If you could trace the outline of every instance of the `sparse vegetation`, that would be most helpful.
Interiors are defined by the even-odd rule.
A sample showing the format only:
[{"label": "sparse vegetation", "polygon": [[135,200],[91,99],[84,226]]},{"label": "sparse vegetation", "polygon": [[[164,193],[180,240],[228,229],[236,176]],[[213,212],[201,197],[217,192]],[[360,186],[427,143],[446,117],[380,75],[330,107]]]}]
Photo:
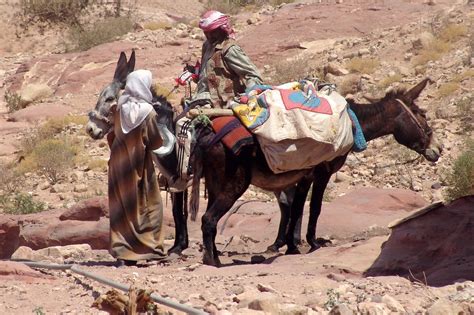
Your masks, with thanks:
[{"label": "sparse vegetation", "polygon": [[311,68],[308,64],[308,61],[302,58],[297,58],[285,61],[284,61],[275,65],[275,72],[273,82],[275,85],[282,84],[294,81],[298,81],[307,78],[315,77],[322,78],[322,76],[320,72]]},{"label": "sparse vegetation", "polygon": [[0,195],[0,208],[3,208],[4,213],[11,214],[27,214],[39,212],[46,210],[46,206],[45,203],[35,201],[31,195],[26,193],[17,192],[17,193],[9,195]]},{"label": "sparse vegetation", "polygon": [[453,43],[458,41],[463,37],[467,35],[468,31],[467,27],[465,25],[461,24],[447,24],[441,31],[439,35],[439,38],[444,41]]},{"label": "sparse vegetation", "polygon": [[245,7],[259,7],[265,5],[269,5],[276,6],[280,5],[284,3],[291,3],[295,0],[207,0],[207,7],[216,10],[218,10],[225,13],[232,14],[236,13]]},{"label": "sparse vegetation", "polygon": [[452,48],[450,42],[437,38],[433,39],[428,45],[419,52],[419,55],[414,58],[414,65],[424,65],[430,61],[434,61],[439,59]]},{"label": "sparse vegetation", "polygon": [[133,23],[131,19],[127,17],[112,17],[92,24],[89,28],[85,29],[81,27],[73,27],[70,31],[70,39],[74,46],[68,50],[73,50],[84,51],[101,44],[112,41],[116,38],[125,34],[132,30],[133,26]]},{"label": "sparse vegetation", "polygon": [[168,22],[164,21],[151,21],[147,22],[142,26],[146,29],[154,31],[154,30],[165,29],[170,29],[172,28],[172,24]]},{"label": "sparse vegetation", "polygon": [[355,72],[363,74],[371,74],[380,66],[380,62],[378,60],[374,59],[356,57],[354,58],[353,58],[347,62],[346,66],[351,72],[355,73]]},{"label": "sparse vegetation", "polygon": [[453,168],[448,178],[449,187],[446,193],[447,200],[453,200],[465,196],[474,194],[474,140],[470,138],[467,142],[465,151],[461,153],[461,154],[454,162]]},{"label": "sparse vegetation", "polygon": [[437,92],[438,96],[442,98],[447,97],[451,95],[459,89],[459,83],[455,82],[448,82],[446,83],[441,85],[439,88]]},{"label": "sparse vegetation", "polygon": [[465,97],[458,101],[456,104],[459,114],[460,118],[464,121],[462,125],[465,131],[468,132],[473,130],[474,128],[474,120],[471,118],[474,117],[474,108],[473,104],[474,100],[474,96],[470,95],[472,96]]},{"label": "sparse vegetation", "polygon": [[6,103],[7,107],[9,113],[11,113],[18,110],[23,108],[21,101],[21,98],[19,94],[12,92],[11,92],[7,90],[4,95],[4,99]]},{"label": "sparse vegetation", "polygon": [[88,169],[93,170],[97,170],[106,171],[108,167],[108,161],[100,159],[93,159],[89,161],[88,161],[87,165]]},{"label": "sparse vegetation", "polygon": [[402,78],[402,75],[397,73],[397,74],[390,76],[386,77],[380,81],[379,85],[383,88],[387,88],[388,87],[394,83],[396,82],[400,82]]},{"label": "sparse vegetation", "polygon": [[22,16],[26,19],[25,22],[56,23],[62,23],[75,25],[79,25],[80,17],[83,13],[92,3],[92,1],[84,0],[20,0],[20,5]]}]

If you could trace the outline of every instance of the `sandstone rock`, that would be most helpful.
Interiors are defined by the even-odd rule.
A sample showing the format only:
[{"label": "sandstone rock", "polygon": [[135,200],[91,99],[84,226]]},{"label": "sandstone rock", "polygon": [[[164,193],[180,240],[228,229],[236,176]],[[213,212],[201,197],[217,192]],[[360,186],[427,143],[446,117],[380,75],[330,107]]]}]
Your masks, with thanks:
[{"label": "sandstone rock", "polygon": [[68,220],[91,221],[98,221],[102,217],[108,217],[109,213],[108,204],[108,197],[96,197],[90,199],[84,200],[78,203],[72,207],[61,214],[59,218],[62,221]]},{"label": "sandstone rock", "polygon": [[19,245],[31,247],[33,249],[38,249],[53,246],[61,246],[73,244],[88,244],[95,249],[107,249],[109,242],[109,218],[102,218],[101,220],[89,222],[87,221],[61,221],[52,219],[48,222],[41,224],[27,224],[21,229]]},{"label": "sandstone rock", "polygon": [[369,55],[370,54],[370,50],[367,48],[362,48],[358,50],[358,55],[361,56]]},{"label": "sandstone rock", "polygon": [[74,186],[73,191],[79,193],[83,192],[87,192],[88,188],[89,187],[85,184],[79,184]]},{"label": "sandstone rock", "polygon": [[358,304],[358,309],[361,315],[386,315],[390,314],[390,310],[388,308],[385,304],[372,302],[363,302]]},{"label": "sandstone rock", "polygon": [[54,277],[44,274],[38,271],[32,269],[24,264],[18,262],[0,261],[0,283],[7,280],[22,281],[36,282],[40,280],[53,280]]},{"label": "sandstone rock", "polygon": [[335,63],[328,63],[325,67],[325,73],[329,73],[337,76],[341,76],[349,74],[349,71],[341,66]]},{"label": "sandstone rock", "polygon": [[21,100],[21,101],[24,107],[31,103],[37,101],[42,100],[52,95],[53,91],[48,85],[44,84],[30,84],[25,87],[22,90],[20,94]]},{"label": "sandstone rock", "polygon": [[461,305],[455,304],[446,299],[439,299],[430,306],[427,310],[427,315],[434,315],[455,314],[462,314],[463,312]]},{"label": "sandstone rock", "polygon": [[405,310],[401,303],[391,296],[389,295],[384,295],[382,298],[381,302],[387,305],[388,308],[393,312],[395,312],[400,314],[404,314],[405,312]]},{"label": "sandstone rock", "polygon": [[10,258],[10,257],[14,252],[19,245],[19,241],[20,227],[17,221],[11,218],[5,217],[0,217],[0,259]]},{"label": "sandstone rock", "polygon": [[434,39],[434,37],[432,33],[428,32],[424,32],[420,34],[417,39],[415,39],[412,43],[413,48],[417,50],[424,49],[422,48],[427,48]]},{"label": "sandstone rock", "polygon": [[61,264],[68,260],[77,261],[86,261],[92,259],[92,250],[89,244],[78,244],[77,245],[59,246],[49,247],[37,250],[32,250],[31,248],[24,246],[19,247],[12,256],[13,259],[22,260],[43,261],[47,261]]},{"label": "sandstone rock", "polygon": [[279,309],[278,300],[277,296],[273,294],[268,292],[263,292],[265,293],[260,293],[255,296],[254,299],[249,302],[248,308],[252,310],[263,311],[267,313],[276,314],[277,314]]},{"label": "sandstone rock", "polygon": [[346,304],[344,303],[342,303],[335,306],[330,310],[329,315],[353,315],[354,313],[352,309]]},{"label": "sandstone rock", "polygon": [[262,284],[258,283],[260,284],[257,284],[257,289],[261,292],[267,292],[274,293],[278,293],[278,291],[274,289],[274,288],[269,285]]}]

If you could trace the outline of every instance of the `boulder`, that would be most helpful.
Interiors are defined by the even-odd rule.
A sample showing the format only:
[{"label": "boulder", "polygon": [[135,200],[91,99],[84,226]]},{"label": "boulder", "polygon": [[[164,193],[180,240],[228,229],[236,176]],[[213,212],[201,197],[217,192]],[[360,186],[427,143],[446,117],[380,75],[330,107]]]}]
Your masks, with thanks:
[{"label": "boulder", "polygon": [[109,219],[103,218],[98,221],[59,221],[59,220],[40,225],[27,225],[22,228],[20,235],[20,245],[29,247],[33,249],[38,249],[53,246],[61,246],[75,244],[88,244],[94,249],[107,249],[109,242]]},{"label": "boulder", "polygon": [[406,218],[390,225],[392,229],[391,235],[385,243],[379,256],[365,273],[366,276],[396,275],[414,280],[426,282],[432,286],[442,286],[454,283],[459,279],[474,280],[474,244],[472,240],[474,221],[474,196],[466,196],[446,205],[439,203],[413,213]]},{"label": "boulder", "polygon": [[78,203],[72,207],[61,214],[59,218],[62,221],[70,220],[89,221],[98,221],[100,218],[109,216],[108,201],[107,197],[97,197],[85,200]]},{"label": "boulder", "polygon": [[4,261],[0,261],[0,283],[5,283],[3,282],[7,280],[18,281],[24,281],[29,282],[36,283],[40,280],[52,280],[55,278],[53,277],[34,270],[24,264],[16,262]]},{"label": "boulder", "polygon": [[92,247],[88,244],[75,244],[77,245],[57,246],[49,247],[40,249],[35,251],[28,247],[24,246],[19,247],[12,256],[12,259],[20,260],[43,261],[47,261],[61,264],[67,261],[89,261],[92,257]]},{"label": "boulder", "polygon": [[11,255],[19,245],[20,225],[19,227],[18,221],[12,218],[0,215],[0,259],[9,258]]}]

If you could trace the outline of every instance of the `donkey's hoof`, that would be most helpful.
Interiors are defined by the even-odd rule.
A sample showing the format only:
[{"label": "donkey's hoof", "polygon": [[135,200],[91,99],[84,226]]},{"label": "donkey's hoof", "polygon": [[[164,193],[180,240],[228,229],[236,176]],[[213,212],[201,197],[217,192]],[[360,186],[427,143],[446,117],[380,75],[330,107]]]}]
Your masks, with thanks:
[{"label": "donkey's hoof", "polygon": [[216,267],[220,267],[221,265],[220,261],[221,260],[212,258],[208,255],[204,255],[203,258],[203,264]]},{"label": "donkey's hoof", "polygon": [[266,252],[271,253],[275,253],[279,252],[279,247],[275,244],[269,246],[268,247],[266,251]]},{"label": "donkey's hoof", "polygon": [[298,248],[294,247],[296,248],[288,248],[286,252],[285,251],[285,255],[294,255],[301,254],[301,253]]},{"label": "donkey's hoof", "polygon": [[316,244],[314,245],[312,245],[309,250],[308,253],[311,253],[317,250],[322,246]]},{"label": "donkey's hoof", "polygon": [[181,255],[182,251],[186,249],[187,247],[188,246],[179,245],[175,245],[169,249],[167,253],[169,254],[167,255],[176,254]]}]

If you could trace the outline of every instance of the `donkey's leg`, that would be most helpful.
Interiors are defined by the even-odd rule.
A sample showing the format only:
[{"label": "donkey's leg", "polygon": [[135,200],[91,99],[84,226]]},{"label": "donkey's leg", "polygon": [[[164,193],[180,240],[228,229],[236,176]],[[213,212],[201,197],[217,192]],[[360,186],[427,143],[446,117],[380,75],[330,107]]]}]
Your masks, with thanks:
[{"label": "donkey's leg", "polygon": [[312,178],[304,178],[297,184],[295,192],[294,199],[291,206],[290,220],[287,231],[286,235],[286,239],[287,249],[286,254],[298,254],[300,253],[295,242],[295,231],[299,220],[301,220],[302,215],[305,202],[308,192],[312,182]]},{"label": "donkey's leg", "polygon": [[330,178],[332,174],[325,166],[318,166],[314,172],[315,176],[315,180],[313,186],[310,204],[310,214],[308,223],[308,227],[306,237],[307,241],[311,248],[310,248],[309,252],[312,252],[316,250],[321,247],[316,240],[316,227],[318,218],[321,212],[322,202],[324,193]]},{"label": "donkey's leg", "polygon": [[280,210],[280,214],[281,214],[278,232],[277,237],[274,243],[267,248],[267,251],[272,252],[278,252],[278,249],[282,247],[286,244],[286,231],[289,223],[291,207],[296,189],[296,185],[286,190],[274,194],[277,198]]},{"label": "donkey's leg", "polygon": [[217,224],[220,219],[230,210],[232,206],[235,202],[240,196],[230,198],[224,195],[216,199],[213,203],[202,217],[202,222],[203,244],[204,247],[203,252],[203,263],[207,265],[216,266],[220,266],[220,261],[218,255],[217,248],[215,244],[215,240],[217,233]]},{"label": "donkey's leg", "polygon": [[188,248],[188,240],[187,219],[187,215],[184,210],[184,203],[185,201],[184,192],[171,193],[172,199],[172,207],[173,217],[175,225],[175,241],[173,246],[168,250],[168,254],[174,253],[179,254],[185,249]]}]

